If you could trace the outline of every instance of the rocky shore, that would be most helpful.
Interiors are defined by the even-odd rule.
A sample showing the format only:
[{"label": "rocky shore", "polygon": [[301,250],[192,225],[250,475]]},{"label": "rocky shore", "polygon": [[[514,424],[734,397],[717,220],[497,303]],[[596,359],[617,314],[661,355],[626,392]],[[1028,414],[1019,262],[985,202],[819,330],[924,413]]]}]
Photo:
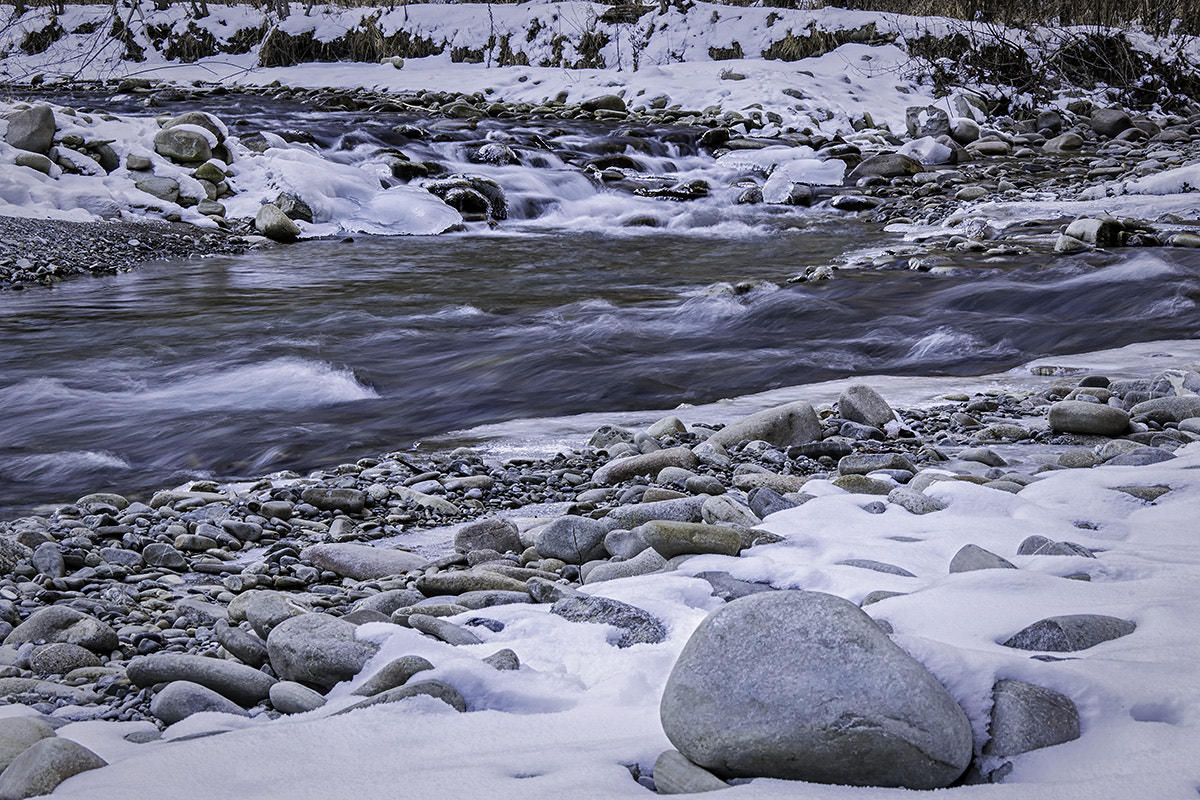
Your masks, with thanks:
[{"label": "rocky shore", "polygon": [[[850,386],[834,404],[788,403],[721,426],[687,425],[669,416],[641,431],[603,425],[581,448],[546,459],[491,460],[468,448],[426,457],[396,452],[304,475],[282,473],[231,486],[205,481],[157,492],[143,502],[101,491],[41,515],[0,522],[1,696],[36,713],[0,721],[7,768],[0,777],[0,796],[25,798],[105,762],[76,743],[55,738],[55,728],[79,720],[148,721],[161,729],[203,711],[271,719],[324,708],[331,689],[345,680],[361,681],[353,696],[328,701],[331,713],[427,695],[467,712],[476,704],[469,687],[420,675],[438,666],[419,654],[374,664],[368,681],[359,674],[379,651],[378,637],[355,637],[363,625],[401,626],[454,648],[483,644],[506,627],[497,611],[516,604],[575,623],[606,625],[614,648],[653,646],[669,638],[668,628],[653,612],[603,595],[606,582],[646,575],[691,575],[686,562],[709,553],[741,561],[789,538],[771,532],[770,516],[833,494],[846,496],[881,521],[943,513],[938,487],[969,484],[989,497],[1020,496],[1052,475],[1121,466],[1163,465],[1200,437],[1200,371],[1174,368],[1133,381],[1100,375],[1054,379],[1037,392],[951,394],[917,407],[896,409],[866,384]],[[769,776],[824,782],[925,788],[1004,777],[1014,756],[1078,737],[1080,720],[1070,697],[1026,682],[997,683],[987,736],[974,738],[959,706],[922,666],[888,640],[891,627],[838,598],[733,577],[730,569],[696,573],[723,602],[721,645],[696,632],[671,676],[663,703],[663,727],[678,750],[636,778],[662,792],[723,788],[726,780]],[[903,719],[913,746],[896,746],[892,734],[843,736],[820,717],[798,734],[788,711],[788,731],[829,757],[779,772],[780,721],[713,739],[743,705],[739,692],[759,692],[731,652],[760,653],[764,682],[804,669],[835,678],[847,658],[865,659],[837,701],[856,716],[865,704],[885,719]],[[1049,661],[1134,632],[1135,623],[1109,614],[1034,619],[1002,645]],[[1062,556],[1069,580],[1086,581],[1105,565],[1103,548],[1028,536],[1015,552],[997,553],[976,545],[965,530],[947,573],[1016,568],[1023,556]],[[1130,479],[1116,489],[1130,502],[1152,507],[1173,488]],[[797,643],[818,635],[834,650],[798,656],[792,647],[776,653],[780,623]],[[923,700],[892,707],[872,682],[904,681]],[[882,576],[914,576],[912,571],[862,555],[839,563]],[[522,670],[519,653],[501,647],[480,657],[495,670]],[[861,600],[865,610],[899,593],[881,590]],[[788,708],[796,688],[787,678],[777,702]],[[866,635],[872,655],[855,655]],[[751,637],[731,651],[729,637]]]},{"label": "rocky shore", "polygon": [[[575,104],[549,99],[541,105],[497,102],[479,95],[431,91],[405,95],[359,90],[325,90],[270,87],[241,89],[248,95],[329,110],[418,114],[442,121],[437,136],[462,143],[472,164],[538,167],[551,132],[517,128],[497,142],[474,130],[485,120],[589,122],[608,127],[595,152],[555,150],[569,168],[579,170],[602,191],[686,204],[725,188],[694,177],[649,174],[636,155],[606,153],[614,148],[651,150],[659,138],[741,168],[731,198],[736,205],[817,207],[917,232],[887,251],[847,255],[843,263],[810,265],[790,278],[798,282],[831,278],[842,268],[902,268],[937,273],[965,262],[987,264],[1032,254],[1068,255],[1100,248],[1163,246],[1200,247],[1200,221],[1195,204],[1156,209],[1151,197],[1186,195],[1200,176],[1200,115],[1145,115],[1080,101],[1027,118],[988,115],[980,97],[956,94],[953,115],[940,106],[912,106],[902,132],[875,126],[868,113],[854,123],[856,130],[838,135],[787,126],[773,113],[682,109],[655,100],[634,103],[614,93]],[[183,90],[145,82],[114,87],[171,110],[149,142],[127,142],[124,162],[92,117],[61,108],[56,118],[47,106],[21,106],[7,114],[15,169],[57,176],[125,176],[135,187],[137,213],[212,227],[139,225],[125,233],[114,227],[66,228],[51,222],[0,222],[0,286],[47,284],[69,274],[124,269],[143,259],[243,250],[251,240],[294,241],[314,220],[312,205],[327,198],[299,197],[284,189],[226,219],[226,207],[241,188],[232,158],[250,158],[299,134],[294,131],[242,131],[227,143],[227,123],[200,109],[217,88]],[[470,172],[449,174],[447,164],[411,160],[402,149],[377,153],[392,174],[381,185],[421,187],[446,205],[438,231],[468,223],[504,224],[510,202],[498,182]],[[844,164],[844,180],[830,182],[790,176],[770,158],[808,147],[815,162]],[[1071,212],[1071,204],[1100,201],[1131,213]],[[434,135],[410,124],[396,130],[416,143]],[[643,213],[623,222],[628,226],[659,226],[663,220]],[[93,253],[77,245],[89,240]]]},{"label": "rocky shore", "polygon": [[244,237],[217,229],[206,229],[184,224],[160,224],[116,221],[100,222],[73,222],[0,216],[0,288],[17,290],[33,286],[49,286],[60,280],[77,275],[103,275],[129,270],[148,262],[245,252],[252,245]]}]

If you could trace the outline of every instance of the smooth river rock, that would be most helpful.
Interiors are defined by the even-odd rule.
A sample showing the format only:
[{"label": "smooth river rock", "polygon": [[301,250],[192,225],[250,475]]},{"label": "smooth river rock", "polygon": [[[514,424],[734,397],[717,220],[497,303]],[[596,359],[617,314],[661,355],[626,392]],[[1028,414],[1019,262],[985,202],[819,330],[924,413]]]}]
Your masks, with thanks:
[{"label": "smooth river rock", "polygon": [[376,644],[355,639],[356,625],[326,614],[313,613],[290,618],[273,629],[267,640],[271,666],[280,678],[327,689],[356,675],[380,647]]},{"label": "smooth river rock", "polygon": [[89,749],[68,739],[54,737],[40,740],[15,759],[0,776],[0,800],[16,800],[49,794],[66,779],[83,772],[106,766],[107,762]]},{"label": "smooth river rock", "polygon": [[736,600],[704,619],[686,645],[668,679],[661,704],[661,721],[668,738],[685,757],[721,777],[767,777],[823,783],[927,789],[949,786],[964,772],[972,756],[972,728],[963,710],[933,675],[889,639],[876,623],[852,603],[832,595],[802,591],[763,592]]},{"label": "smooth river rock", "polygon": [[368,545],[348,543],[323,543],[310,546],[301,551],[301,560],[323,570],[327,570],[355,580],[372,580],[410,571],[424,569],[429,563],[427,559],[407,551],[374,547]]},{"label": "smooth river rock", "polygon": [[1129,414],[1123,410],[1103,404],[1072,400],[1058,402],[1051,406],[1048,417],[1050,426],[1053,430],[1060,432],[1109,436],[1117,436],[1125,433],[1129,425]]},{"label": "smooth river rock", "polygon": [[803,400],[763,410],[733,422],[709,437],[708,442],[728,448],[746,440],[762,440],[779,447],[785,447],[804,444],[821,438],[821,424],[812,405]]},{"label": "smooth river rock", "polygon": [[9,633],[4,644],[19,646],[24,643],[41,641],[68,643],[78,645],[96,653],[106,655],[119,647],[118,635],[112,627],[98,619],[68,606],[56,605],[39,609]]},{"label": "smooth river rock", "polygon": [[128,676],[135,685],[143,687],[178,681],[186,681],[206,687],[243,706],[250,706],[267,698],[275,679],[264,673],[247,665],[228,660],[178,653],[161,653],[134,659],[127,667]]},{"label": "smooth river rock", "polygon": [[1131,621],[1109,616],[1093,614],[1080,614],[1052,617],[1041,620],[1023,629],[1002,643],[1004,646],[1023,650],[1055,652],[1072,652],[1087,649],[1103,642],[1129,635],[1136,629],[1136,624]]}]

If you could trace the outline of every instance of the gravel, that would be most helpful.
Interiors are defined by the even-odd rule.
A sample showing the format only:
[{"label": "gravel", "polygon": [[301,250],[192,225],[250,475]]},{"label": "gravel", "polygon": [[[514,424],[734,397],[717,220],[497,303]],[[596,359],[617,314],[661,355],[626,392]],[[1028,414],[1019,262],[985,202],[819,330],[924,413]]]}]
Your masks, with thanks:
[{"label": "gravel", "polygon": [[251,242],[239,235],[216,229],[203,229],[184,224],[161,224],[119,221],[81,222],[19,218],[0,216],[0,290],[17,290],[33,285],[50,285],[69,276],[84,274],[100,275],[126,271],[146,262],[216,254],[241,253],[250,248]]}]

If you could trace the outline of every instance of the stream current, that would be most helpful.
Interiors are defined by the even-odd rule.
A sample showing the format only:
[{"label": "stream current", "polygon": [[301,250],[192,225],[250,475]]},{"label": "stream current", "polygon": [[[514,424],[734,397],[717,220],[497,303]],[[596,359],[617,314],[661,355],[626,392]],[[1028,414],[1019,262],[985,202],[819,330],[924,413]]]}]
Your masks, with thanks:
[{"label": "stream current", "polygon": [[[353,235],[222,257],[153,264],[122,275],[71,280],[51,290],[0,294],[0,512],[13,513],[103,490],[137,495],[196,476],[247,477],[284,469],[308,469],[409,446],[426,437],[489,422],[581,412],[663,408],[855,374],[981,374],[1043,356],[1197,335],[1200,253],[1170,249],[1137,249],[1072,257],[1016,256],[995,267],[965,256],[948,275],[893,268],[842,270],[830,281],[787,283],[807,266],[836,264],[848,254],[899,243],[876,224],[824,208],[736,207],[719,194],[686,204],[633,196],[587,181],[555,149],[556,136],[576,152],[609,153],[633,147],[601,126],[563,130],[455,125],[419,142],[393,140],[395,121],[275,111],[261,118],[230,108],[250,129],[301,128],[314,133],[314,145],[346,163],[369,160],[380,147],[405,145],[405,154],[497,180],[516,213],[496,227],[475,223],[467,231],[431,237]],[[645,170],[720,183],[721,172],[685,137],[654,132],[635,154]],[[535,137],[546,159],[531,167],[467,163],[465,141],[486,136],[521,148]],[[627,228],[621,220],[656,214],[657,228]]]}]

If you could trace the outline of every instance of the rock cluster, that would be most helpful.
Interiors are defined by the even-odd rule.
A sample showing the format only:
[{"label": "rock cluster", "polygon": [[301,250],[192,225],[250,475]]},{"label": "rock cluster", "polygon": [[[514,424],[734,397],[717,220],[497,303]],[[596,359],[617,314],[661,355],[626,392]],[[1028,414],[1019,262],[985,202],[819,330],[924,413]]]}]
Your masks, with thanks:
[{"label": "rock cluster", "polygon": [[[275,716],[320,708],[330,687],[358,675],[379,649],[356,634],[362,623],[391,622],[454,646],[475,648],[503,626],[486,609],[513,603],[538,604],[568,622],[598,626],[616,648],[651,647],[671,636],[667,625],[644,609],[602,596],[605,580],[672,570],[698,553],[736,554],[780,538],[754,528],[765,516],[808,502],[805,485],[818,477],[862,497],[867,512],[899,506],[914,514],[936,513],[944,506],[924,491],[938,481],[965,481],[1017,493],[1047,471],[1155,463],[1200,436],[1195,370],[1176,370],[1133,381],[1090,376],[1023,394],[950,395],[931,407],[896,409],[868,385],[850,385],[835,405],[792,403],[719,426],[664,419],[642,432],[604,425],[585,448],[544,460],[487,461],[466,447],[422,461],[399,452],[303,476],[281,473],[235,490],[204,480],[138,500],[111,493],[90,494],[49,514],[0,522],[0,697],[29,705],[48,719],[150,720],[166,726],[200,711]],[[697,786],[762,775],[837,782],[928,787],[956,781],[972,757],[960,710],[931,676],[889,641],[885,628],[837,597],[782,591],[713,571],[699,574],[728,605],[702,627],[680,661],[663,702],[665,728],[679,752],[666,758],[664,785]],[[1070,738],[1069,702],[1040,690],[998,684],[989,757],[998,759]],[[1136,633],[1135,623],[1099,613],[1030,620],[1001,644],[1046,660]],[[419,678],[433,664],[410,655],[376,670],[359,690],[364,705],[426,694],[468,710],[472,701],[444,682]],[[1013,553],[995,554],[968,542],[945,572],[1016,567],[1008,558],[1074,558],[1079,580],[1097,555],[1079,544],[1032,536]],[[1123,420],[1120,437],[1063,430],[1062,404],[1101,408]],[[429,554],[404,550],[405,532],[452,525],[452,553]],[[1002,454],[1034,443],[1048,453],[1039,473],[1013,471]],[[482,647],[477,655],[496,669],[519,669],[517,654]],[[1170,487],[1142,486],[1133,478],[1116,490],[1151,503]],[[895,565],[858,557],[845,567],[911,576]],[[749,697],[765,706],[741,727],[730,724]],[[831,715],[793,726],[808,703]],[[841,753],[875,751],[868,768]],[[780,749],[821,753],[815,760],[786,757]],[[802,654],[805,642],[820,640],[833,649]],[[822,699],[834,685],[841,711]],[[791,721],[770,722],[772,708]],[[876,592],[864,606],[895,593]]]}]

